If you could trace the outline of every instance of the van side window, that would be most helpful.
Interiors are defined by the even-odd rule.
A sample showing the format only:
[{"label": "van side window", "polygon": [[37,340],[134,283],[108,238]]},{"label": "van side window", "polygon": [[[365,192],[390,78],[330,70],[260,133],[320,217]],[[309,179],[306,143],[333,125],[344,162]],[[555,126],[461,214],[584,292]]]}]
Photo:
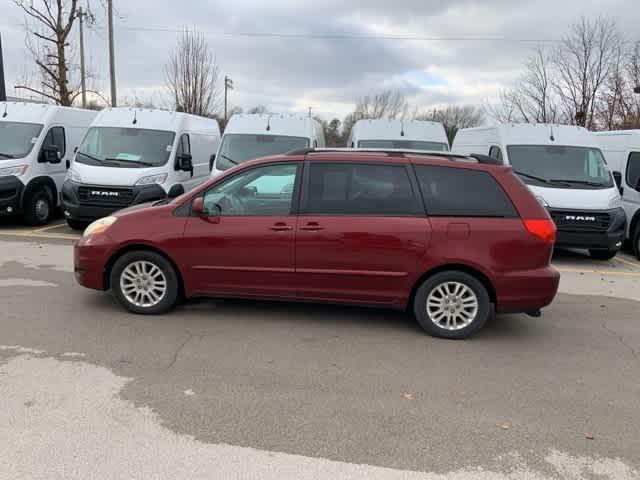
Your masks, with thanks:
[{"label": "van side window", "polygon": [[404,165],[388,165],[357,163],[323,163],[313,162],[309,164],[308,185],[304,194],[302,213],[307,214],[327,215],[398,216],[411,216],[424,215],[424,210],[420,205],[417,194],[413,190],[407,169]]},{"label": "van side window", "polygon": [[640,152],[634,152],[630,154],[628,162],[626,176],[628,185],[636,190],[640,191]]},{"label": "van side window", "polygon": [[500,147],[496,146],[492,146],[489,152],[489,156],[498,160],[502,163],[504,163],[503,161],[503,157],[502,152]]},{"label": "van side window", "polygon": [[177,155],[184,154],[189,154],[191,153],[190,144],[190,139],[188,134],[183,134],[180,138],[180,139],[177,150]]},{"label": "van side window", "polygon": [[66,153],[66,146],[65,131],[63,127],[52,127],[48,132],[43,142],[43,146],[50,145],[54,145],[58,147],[60,154],[60,158],[64,157]]},{"label": "van side window", "polygon": [[425,202],[428,215],[433,216],[456,217],[498,217],[515,218],[517,214],[511,201],[495,179],[487,172],[457,168],[415,165],[415,169]]}]

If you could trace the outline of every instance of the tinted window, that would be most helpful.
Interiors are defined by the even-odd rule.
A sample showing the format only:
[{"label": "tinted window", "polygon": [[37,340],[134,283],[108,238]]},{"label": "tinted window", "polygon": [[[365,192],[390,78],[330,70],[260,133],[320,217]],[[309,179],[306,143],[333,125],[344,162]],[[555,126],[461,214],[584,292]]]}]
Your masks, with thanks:
[{"label": "tinted window", "polygon": [[309,169],[308,184],[302,211],[308,214],[376,215],[419,215],[424,213],[412,188],[405,165],[376,165],[360,163],[318,163],[312,162]]},{"label": "tinted window", "polygon": [[48,132],[46,136],[43,144],[44,146],[53,145],[57,146],[59,150],[60,154],[60,158],[64,157],[66,151],[66,147],[65,132],[63,127],[52,127]]},{"label": "tinted window", "polygon": [[425,201],[428,214],[432,216],[477,217],[517,217],[514,207],[504,191],[492,176],[486,172],[456,168],[428,166],[415,166],[418,179]]},{"label": "tinted window", "polygon": [[633,188],[640,191],[640,172],[640,153],[635,152],[630,154],[627,169],[627,184]]},{"label": "tinted window", "polygon": [[224,216],[260,216],[289,215],[291,211],[294,187],[297,170],[296,164],[282,164],[254,168],[236,175],[229,179],[217,184],[205,193],[204,200],[205,210],[210,213],[218,211]]}]

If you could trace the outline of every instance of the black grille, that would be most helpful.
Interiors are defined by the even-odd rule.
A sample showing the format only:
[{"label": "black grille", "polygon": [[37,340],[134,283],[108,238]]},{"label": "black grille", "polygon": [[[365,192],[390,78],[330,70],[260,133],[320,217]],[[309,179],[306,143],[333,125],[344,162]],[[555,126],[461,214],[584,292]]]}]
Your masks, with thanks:
[{"label": "black grille", "polygon": [[101,206],[127,206],[131,204],[134,196],[133,189],[129,188],[107,187],[94,187],[82,186],[78,188],[78,197],[81,204]]},{"label": "black grille", "polygon": [[564,231],[587,231],[596,232],[607,231],[611,223],[611,214],[604,212],[591,212],[569,211],[551,211],[550,214],[558,229]]}]

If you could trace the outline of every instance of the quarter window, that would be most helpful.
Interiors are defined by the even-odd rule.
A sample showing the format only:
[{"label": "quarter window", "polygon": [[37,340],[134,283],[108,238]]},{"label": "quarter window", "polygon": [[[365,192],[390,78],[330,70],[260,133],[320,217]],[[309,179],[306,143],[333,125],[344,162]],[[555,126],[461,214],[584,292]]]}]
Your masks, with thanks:
[{"label": "quarter window", "polygon": [[424,210],[421,206],[411,184],[405,165],[378,165],[359,163],[320,163],[312,162],[309,167],[308,186],[304,195],[302,214],[333,215],[404,216],[424,215]]},{"label": "quarter window", "polygon": [[43,145],[54,145],[58,147],[60,154],[60,158],[64,157],[66,153],[66,148],[65,131],[63,127],[52,127],[48,132],[45,138]]},{"label": "quarter window", "polygon": [[640,191],[640,152],[635,152],[630,154],[626,173],[627,183],[630,187]]},{"label": "quarter window", "polygon": [[426,205],[427,213],[431,216],[472,217],[516,217],[517,214],[509,198],[493,177],[486,172],[468,169],[430,166],[415,166],[416,172]]},{"label": "quarter window", "polygon": [[258,167],[238,174],[229,179],[217,184],[205,193],[204,198],[205,210],[210,214],[218,213],[223,216],[276,216],[289,215],[292,209],[294,186],[298,168],[296,164],[281,164]]}]

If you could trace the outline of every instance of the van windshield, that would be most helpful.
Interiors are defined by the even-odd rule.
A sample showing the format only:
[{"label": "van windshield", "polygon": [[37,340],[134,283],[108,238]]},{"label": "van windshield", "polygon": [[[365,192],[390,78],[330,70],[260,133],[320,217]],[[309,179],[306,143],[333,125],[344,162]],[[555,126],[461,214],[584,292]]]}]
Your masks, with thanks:
[{"label": "van windshield", "polygon": [[175,136],[175,132],[129,128],[106,127],[92,127],[88,131],[77,153],[76,161],[86,164],[136,168],[148,166],[160,166],[165,164],[168,160],[173,147]]},{"label": "van windshield", "polygon": [[540,145],[513,145],[507,147],[509,161],[515,173],[519,175],[525,183],[540,186],[547,186],[566,188],[610,188],[614,185],[612,177],[600,150],[596,148],[570,146]]},{"label": "van windshield", "polygon": [[0,161],[15,158],[24,158],[30,153],[40,134],[44,126],[40,124],[13,122],[0,122]]},{"label": "van windshield", "polygon": [[447,143],[426,141],[406,140],[362,140],[358,142],[358,148],[385,149],[402,149],[415,150],[438,151],[449,151],[449,147]]},{"label": "van windshield", "polygon": [[219,170],[225,170],[246,161],[266,156],[282,154],[296,150],[309,147],[309,138],[299,137],[275,135],[243,134],[224,134],[222,143],[219,154],[216,160],[216,168]]}]

